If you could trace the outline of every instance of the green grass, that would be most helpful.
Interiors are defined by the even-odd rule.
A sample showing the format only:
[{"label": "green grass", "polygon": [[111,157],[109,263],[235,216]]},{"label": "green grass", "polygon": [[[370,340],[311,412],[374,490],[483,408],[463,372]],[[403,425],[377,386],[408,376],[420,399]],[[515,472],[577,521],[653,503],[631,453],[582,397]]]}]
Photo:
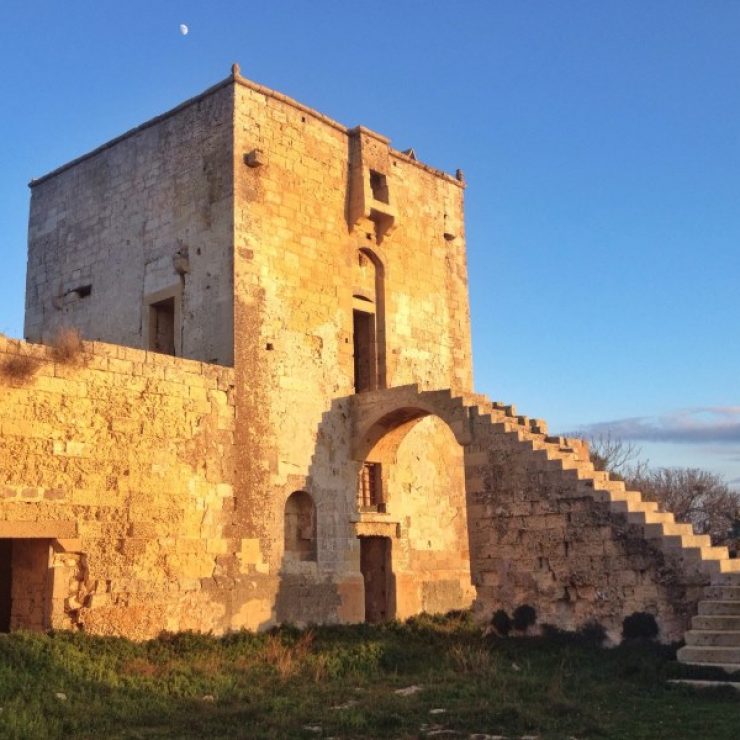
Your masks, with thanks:
[{"label": "green grass", "polygon": [[[145,643],[67,633],[44,635],[22,633],[0,636],[0,738],[206,737],[285,738],[416,738],[441,728],[457,731],[462,738],[476,732],[509,736],[536,735],[545,738],[737,738],[740,731],[740,695],[728,687],[698,691],[665,683],[668,678],[691,674],[691,669],[674,663],[672,649],[646,643],[601,650],[571,636],[502,639],[485,637],[465,614],[446,618],[421,616],[404,624],[378,626],[318,627],[303,633],[287,627],[269,634],[235,633],[222,638],[190,634],[167,636]],[[403,697],[394,691],[414,684],[423,689]]]}]

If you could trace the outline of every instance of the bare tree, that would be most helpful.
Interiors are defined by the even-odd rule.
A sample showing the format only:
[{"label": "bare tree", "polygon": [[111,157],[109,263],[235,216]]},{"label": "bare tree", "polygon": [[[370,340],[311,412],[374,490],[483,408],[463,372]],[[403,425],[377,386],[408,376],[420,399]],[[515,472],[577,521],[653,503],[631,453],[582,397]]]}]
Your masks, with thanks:
[{"label": "bare tree", "polygon": [[609,433],[591,436],[586,440],[589,446],[590,458],[596,469],[610,472],[613,476],[623,480],[638,475],[647,468],[648,463],[640,458],[641,448],[633,443],[614,437]]},{"label": "bare tree", "polygon": [[641,449],[632,443],[607,434],[593,437],[589,439],[591,461],[598,470],[607,470],[613,477],[624,480],[628,489],[641,491],[646,500],[657,501],[663,510],[673,513],[677,521],[692,524],[697,533],[710,535],[714,545],[726,544],[734,549],[740,524],[740,492],[729,488],[721,476],[708,471],[694,468],[651,468],[646,460],[641,459]]},{"label": "bare tree", "polygon": [[657,501],[664,509],[673,513],[677,521],[691,523],[697,533],[710,535],[714,544],[730,544],[733,527],[740,517],[740,492],[731,490],[720,476],[709,471],[693,468],[659,468],[642,470],[636,477],[628,479],[629,487],[641,491],[646,499]]}]

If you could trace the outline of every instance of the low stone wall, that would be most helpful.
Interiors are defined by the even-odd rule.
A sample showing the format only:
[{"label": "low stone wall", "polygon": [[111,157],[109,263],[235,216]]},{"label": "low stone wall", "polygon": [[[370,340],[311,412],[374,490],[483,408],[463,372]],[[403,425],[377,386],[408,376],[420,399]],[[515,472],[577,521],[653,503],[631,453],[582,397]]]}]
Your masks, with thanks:
[{"label": "low stone wall", "polygon": [[58,362],[53,348],[0,337],[0,537],[13,539],[13,593],[11,627],[83,628],[94,633],[147,637],[166,629],[222,630],[233,623],[219,579],[227,568],[233,570],[250,544],[225,537],[233,508],[233,446],[234,424],[233,370],[117,346],[86,342],[76,356]]}]

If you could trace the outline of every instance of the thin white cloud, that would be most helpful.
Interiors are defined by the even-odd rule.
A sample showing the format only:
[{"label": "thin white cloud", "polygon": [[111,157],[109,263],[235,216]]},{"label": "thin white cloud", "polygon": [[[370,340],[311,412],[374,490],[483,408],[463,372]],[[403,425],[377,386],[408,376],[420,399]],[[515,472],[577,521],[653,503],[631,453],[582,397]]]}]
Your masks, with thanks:
[{"label": "thin white cloud", "polygon": [[740,406],[725,406],[723,407],[702,407],[678,410],[659,417],[635,417],[602,422],[586,425],[577,430],[575,434],[588,436],[609,435],[616,438],[636,441],[713,444],[727,445],[740,444]]}]

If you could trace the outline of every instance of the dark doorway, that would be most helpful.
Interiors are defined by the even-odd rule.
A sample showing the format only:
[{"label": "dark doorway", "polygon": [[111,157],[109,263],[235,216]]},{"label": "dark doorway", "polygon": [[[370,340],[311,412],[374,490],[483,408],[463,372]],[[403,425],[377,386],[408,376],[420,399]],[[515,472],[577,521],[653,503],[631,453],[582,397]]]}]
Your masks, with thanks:
[{"label": "dark doorway", "polygon": [[365,620],[369,623],[377,623],[390,620],[395,616],[392,567],[391,562],[391,538],[372,536],[360,538],[361,549],[360,566],[364,581],[365,603]]},{"label": "dark doorway", "polygon": [[170,355],[175,355],[175,301],[174,296],[150,305],[150,328],[149,333],[151,350]]},{"label": "dark doorway", "polygon": [[12,583],[12,540],[8,539],[0,539],[0,632],[10,632],[10,627],[11,605]]},{"label": "dark doorway", "polygon": [[375,314],[354,310],[353,315],[354,378],[355,392],[359,392],[367,390],[374,390],[377,386],[377,370],[375,324]]}]

